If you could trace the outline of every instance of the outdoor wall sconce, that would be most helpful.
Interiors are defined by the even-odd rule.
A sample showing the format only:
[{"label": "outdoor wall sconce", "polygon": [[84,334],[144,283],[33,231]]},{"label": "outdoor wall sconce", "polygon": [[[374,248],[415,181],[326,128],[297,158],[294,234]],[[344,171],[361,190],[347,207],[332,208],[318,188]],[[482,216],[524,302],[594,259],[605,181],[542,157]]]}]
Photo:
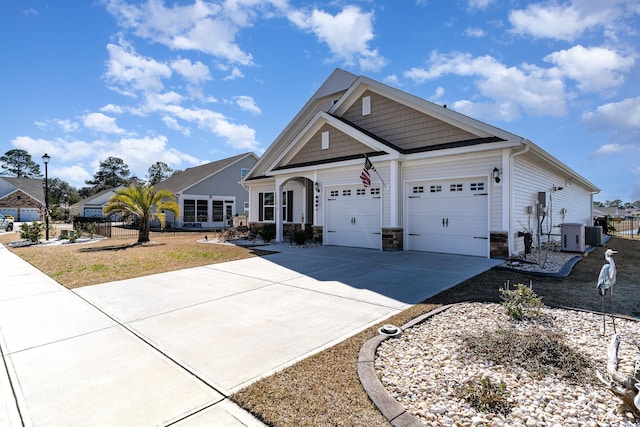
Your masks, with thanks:
[{"label": "outdoor wall sconce", "polygon": [[500,182],[500,172],[498,168],[496,167],[495,167],[492,172],[492,176],[496,184]]}]

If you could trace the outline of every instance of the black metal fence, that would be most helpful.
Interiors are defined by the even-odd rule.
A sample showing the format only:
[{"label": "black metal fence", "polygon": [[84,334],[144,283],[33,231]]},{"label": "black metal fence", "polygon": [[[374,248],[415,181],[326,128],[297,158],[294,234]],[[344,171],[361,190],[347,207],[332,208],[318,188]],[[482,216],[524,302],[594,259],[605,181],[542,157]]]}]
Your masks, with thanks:
[{"label": "black metal fence", "polygon": [[601,217],[594,220],[594,225],[603,227],[603,230],[606,234],[614,236],[627,236],[633,238],[640,238],[640,218],[632,217]]},{"label": "black metal fence", "polygon": [[80,229],[85,235],[92,234],[112,238],[117,238],[134,237],[138,235],[138,227],[131,222],[125,221],[114,221],[110,218],[98,217],[74,217],[73,224],[74,229]]}]

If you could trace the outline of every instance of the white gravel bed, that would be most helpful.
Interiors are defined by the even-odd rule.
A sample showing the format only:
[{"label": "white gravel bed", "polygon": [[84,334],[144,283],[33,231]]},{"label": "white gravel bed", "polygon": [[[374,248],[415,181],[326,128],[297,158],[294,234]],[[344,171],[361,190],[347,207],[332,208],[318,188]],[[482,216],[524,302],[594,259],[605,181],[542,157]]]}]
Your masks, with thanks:
[{"label": "white gravel bed", "polygon": [[[574,426],[640,426],[640,420],[620,411],[620,401],[603,384],[580,386],[555,378],[536,379],[523,369],[498,365],[486,360],[478,360],[463,351],[461,336],[465,334],[478,335],[483,329],[531,327],[534,322],[511,320],[499,304],[481,303],[467,303],[454,306],[405,331],[400,337],[386,340],[378,348],[375,361],[376,372],[385,388],[412,414],[428,426],[551,426],[555,427]],[[567,342],[589,356],[605,373],[607,358],[607,348],[613,335],[612,318],[607,317],[606,336],[603,336],[603,315],[568,310],[544,308],[543,315],[552,321],[546,325],[565,335]],[[514,406],[509,416],[479,412],[466,402],[456,396],[456,390],[469,379],[477,379],[487,376],[494,385],[504,381],[510,394],[510,401]],[[630,341],[640,339],[640,322],[615,318],[616,331],[620,335],[619,360],[619,372],[632,376],[638,350]]]},{"label": "white gravel bed", "polygon": [[554,251],[544,251],[538,252],[535,248],[531,254],[527,255],[525,259],[523,254],[520,255],[518,260],[512,260],[506,261],[500,265],[513,269],[527,272],[544,273],[558,273],[571,259],[582,254],[577,253]]}]

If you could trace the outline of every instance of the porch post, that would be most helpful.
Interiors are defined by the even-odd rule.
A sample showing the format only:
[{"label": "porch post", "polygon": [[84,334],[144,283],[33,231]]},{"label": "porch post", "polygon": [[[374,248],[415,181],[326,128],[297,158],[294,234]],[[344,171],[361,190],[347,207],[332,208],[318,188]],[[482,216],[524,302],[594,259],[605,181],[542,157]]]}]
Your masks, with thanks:
[{"label": "porch post", "polygon": [[281,179],[276,178],[275,186],[274,203],[275,204],[274,209],[274,219],[276,227],[276,235],[275,240],[278,244],[283,242],[283,234],[282,211],[281,207],[282,191],[282,183]]}]

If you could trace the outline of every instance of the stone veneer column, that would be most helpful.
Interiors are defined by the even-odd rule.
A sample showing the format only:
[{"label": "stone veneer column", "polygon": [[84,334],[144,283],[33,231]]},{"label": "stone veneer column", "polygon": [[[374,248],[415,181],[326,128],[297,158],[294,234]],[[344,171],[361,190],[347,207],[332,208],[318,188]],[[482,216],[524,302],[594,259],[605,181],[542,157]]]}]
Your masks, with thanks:
[{"label": "stone veneer column", "polygon": [[382,247],[383,251],[399,251],[403,250],[403,228],[393,227],[387,228],[382,228]]}]

